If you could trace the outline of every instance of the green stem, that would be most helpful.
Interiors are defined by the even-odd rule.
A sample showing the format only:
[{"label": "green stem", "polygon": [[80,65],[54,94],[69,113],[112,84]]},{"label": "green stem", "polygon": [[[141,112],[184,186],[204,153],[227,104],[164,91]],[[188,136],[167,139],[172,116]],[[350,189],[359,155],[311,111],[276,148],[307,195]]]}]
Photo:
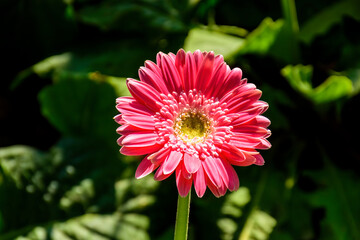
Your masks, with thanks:
[{"label": "green stem", "polygon": [[292,49],[292,62],[295,63],[299,63],[300,61],[300,50],[298,41],[299,29],[298,21],[297,16],[296,9],[295,0],[281,0],[282,9],[283,13],[283,16],[285,20],[285,26],[290,34],[290,39],[289,39]]},{"label": "green stem", "polygon": [[188,225],[189,217],[191,193],[189,191],[189,194],[185,197],[178,196],[178,205],[176,219],[175,229],[174,240],[187,240],[188,234]]},{"label": "green stem", "polygon": [[297,35],[299,31],[299,27],[297,17],[295,2],[294,0],[281,0],[282,7],[283,13],[285,20],[290,26],[291,30],[293,34]]}]

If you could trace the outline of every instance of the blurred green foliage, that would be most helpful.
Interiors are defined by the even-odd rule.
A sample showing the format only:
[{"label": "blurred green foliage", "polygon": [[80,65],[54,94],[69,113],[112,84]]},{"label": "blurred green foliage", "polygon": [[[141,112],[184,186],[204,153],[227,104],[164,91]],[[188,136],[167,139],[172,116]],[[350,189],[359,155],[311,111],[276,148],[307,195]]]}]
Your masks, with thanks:
[{"label": "blurred green foliage", "polygon": [[134,172],[140,159],[120,155],[116,144],[115,97],[129,95],[125,85],[126,77],[138,78],[137,72],[147,59],[154,61],[157,51],[175,52],[180,48],[192,51],[198,49],[222,54],[231,67],[241,67],[246,77],[263,91],[263,98],[271,106],[265,114],[272,120],[272,149],[262,153],[266,161],[265,167],[236,168],[241,182],[240,189],[219,199],[207,192],[202,199],[192,198],[189,239],[256,240],[270,239],[281,240],[345,240],[360,239],[359,174],[355,166],[360,157],[357,138],[360,134],[357,117],[360,101],[359,95],[360,87],[360,2],[356,0],[338,0],[300,1],[288,0],[269,1],[205,0],[53,0],[49,1],[3,0],[0,4],[2,8],[1,25],[4,35],[1,39],[3,58],[7,64],[3,67],[0,91],[0,239],[65,240],[147,239],[164,240],[173,238],[177,192],[173,178],[160,183],[155,181],[149,176],[141,180],[134,180]]}]

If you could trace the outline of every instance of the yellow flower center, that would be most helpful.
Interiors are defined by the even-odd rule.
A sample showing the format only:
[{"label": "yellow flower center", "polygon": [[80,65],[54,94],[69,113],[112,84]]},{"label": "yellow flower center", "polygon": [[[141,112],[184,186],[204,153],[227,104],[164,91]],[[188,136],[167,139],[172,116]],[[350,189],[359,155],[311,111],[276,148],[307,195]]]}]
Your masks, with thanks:
[{"label": "yellow flower center", "polygon": [[175,125],[174,126],[175,131],[177,136],[178,136],[183,140],[187,142],[202,142],[209,132],[210,128],[209,120],[208,120],[206,116],[199,113],[187,112],[188,113],[183,113],[178,117]]}]

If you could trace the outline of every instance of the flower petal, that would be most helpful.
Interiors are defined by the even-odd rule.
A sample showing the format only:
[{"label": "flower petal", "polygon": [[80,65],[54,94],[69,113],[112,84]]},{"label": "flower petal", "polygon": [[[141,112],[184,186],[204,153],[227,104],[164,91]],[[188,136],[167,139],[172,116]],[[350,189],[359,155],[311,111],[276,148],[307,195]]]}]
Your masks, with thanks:
[{"label": "flower petal", "polygon": [[120,146],[121,145],[131,147],[145,147],[152,146],[156,145],[157,141],[156,140],[158,137],[158,135],[154,133],[150,133],[138,132],[140,133],[128,135],[123,138],[122,141],[118,142]]},{"label": "flower petal", "polygon": [[214,57],[214,53],[212,52],[208,52],[210,53],[207,53],[203,60],[201,65],[198,71],[195,83],[195,87],[197,90],[201,90],[203,92],[207,87],[209,83],[209,79],[211,78],[213,71]]},{"label": "flower petal", "polygon": [[216,164],[213,162],[215,161],[213,157],[207,157],[203,162],[202,160],[202,165],[204,169],[204,171],[211,181],[216,187],[220,187],[222,185],[221,178],[218,171]]},{"label": "flower petal", "polygon": [[163,171],[165,175],[172,173],[176,168],[179,164],[183,156],[183,155],[181,152],[177,151],[171,151],[167,158],[165,160],[162,166],[163,166]]},{"label": "flower petal", "polygon": [[191,188],[192,184],[192,178],[188,179],[184,178],[182,173],[182,169],[181,168],[177,168],[176,171],[176,182],[179,194],[182,197],[186,197],[188,194]]},{"label": "flower petal", "polygon": [[169,177],[172,173],[166,174],[163,173],[163,169],[164,165],[163,164],[161,165],[160,166],[155,173],[154,178],[156,181],[160,181],[164,180]]},{"label": "flower petal", "polygon": [[194,173],[200,168],[201,164],[201,160],[197,157],[194,156],[187,153],[185,153],[184,156],[184,164],[187,171],[187,172],[192,173]]},{"label": "flower petal", "polygon": [[241,78],[242,78],[242,72],[240,68],[233,68],[226,78],[221,88],[219,86],[219,91],[216,95],[220,100],[222,96],[236,87],[244,83]]},{"label": "flower petal", "polygon": [[158,75],[148,68],[144,67],[141,67],[138,72],[139,73],[139,77],[141,81],[146,83],[150,85],[156,89],[158,91],[167,95],[169,92],[163,80],[161,74],[160,76]]},{"label": "flower petal", "polygon": [[153,62],[149,60],[148,60],[146,61],[145,62],[145,68],[149,69],[153,72],[158,76],[161,77],[162,75],[161,70],[158,65],[157,65]]},{"label": "flower petal", "polygon": [[237,174],[233,167],[232,167],[230,163],[223,159],[221,159],[222,163],[226,170],[228,178],[228,182],[226,186],[227,186],[230,191],[234,191],[238,189],[240,184],[239,181],[238,175]]},{"label": "flower petal", "polygon": [[125,155],[132,156],[143,155],[151,153],[157,151],[163,147],[163,145],[153,145],[155,146],[141,147],[136,147],[124,146],[120,149],[120,153],[124,154]]},{"label": "flower petal", "polygon": [[256,160],[254,164],[261,166],[264,165],[265,162],[263,158],[260,154],[257,154],[253,156],[257,159]]},{"label": "flower petal", "polygon": [[148,160],[149,159],[155,164],[159,164],[163,162],[168,156],[169,154],[170,148],[163,148],[158,151],[148,156]]},{"label": "flower petal", "polygon": [[157,90],[148,84],[147,83],[131,79],[127,79],[127,85],[130,92],[133,97],[138,101],[144,104],[145,105],[150,109],[156,112],[159,110],[159,105],[158,105],[161,101],[160,94]]},{"label": "flower petal", "polygon": [[187,92],[193,89],[195,83],[194,83],[196,76],[197,71],[195,62],[194,57],[192,53],[188,52],[186,55],[185,59],[184,74],[183,83],[183,87],[186,93]]},{"label": "flower petal", "polygon": [[161,63],[160,67],[162,71],[162,75],[169,91],[169,92],[173,92],[173,91],[177,92],[181,92],[182,88],[181,83],[182,85],[182,82],[179,74],[175,66],[175,62],[167,55],[163,54],[160,59]]},{"label": "flower petal", "polygon": [[158,166],[158,165],[153,164],[146,156],[141,162],[137,168],[136,172],[135,173],[135,177],[138,179],[142,178],[146,176],[155,170]]},{"label": "flower petal", "polygon": [[116,129],[116,132],[121,135],[126,135],[140,133],[152,133],[155,131],[151,130],[148,130],[141,128],[128,124],[124,124]]},{"label": "flower petal", "polygon": [[211,98],[212,96],[216,96],[218,91],[220,90],[219,87],[210,87],[213,86],[222,86],[224,80],[227,74],[227,67],[226,63],[222,62],[213,72],[213,74],[209,81],[208,87],[209,86],[211,86],[204,90],[204,95],[205,93],[206,97]]},{"label": "flower petal", "polygon": [[[180,77],[182,81],[182,86],[183,84],[184,74],[184,70],[185,64],[186,54],[184,50],[182,49],[181,49],[177,52],[175,60],[175,65],[178,71]],[[183,85],[182,87],[184,87]]]},{"label": "flower petal", "polygon": [[194,175],[194,184],[195,190],[197,194],[197,196],[201,198],[204,194],[206,190],[206,182],[203,167],[200,167],[196,173]]},{"label": "flower petal", "polygon": [[153,117],[151,116],[140,114],[132,114],[130,115],[123,115],[122,118],[125,122],[131,125],[133,125],[137,127],[149,130],[155,130],[155,122]]}]

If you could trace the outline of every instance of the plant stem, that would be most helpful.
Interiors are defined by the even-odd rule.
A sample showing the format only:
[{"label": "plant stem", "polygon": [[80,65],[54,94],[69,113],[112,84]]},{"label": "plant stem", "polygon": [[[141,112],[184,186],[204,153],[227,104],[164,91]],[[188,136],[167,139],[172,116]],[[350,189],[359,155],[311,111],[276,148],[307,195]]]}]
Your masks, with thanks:
[{"label": "plant stem", "polygon": [[283,16],[285,20],[285,26],[287,29],[287,31],[290,35],[290,39],[288,40],[291,45],[292,51],[290,54],[292,54],[292,62],[293,64],[298,63],[300,63],[300,49],[298,41],[299,29],[298,21],[297,16],[296,9],[295,0],[281,0],[281,4],[283,13]]},{"label": "plant stem", "polygon": [[189,194],[185,197],[178,196],[178,203],[175,228],[174,240],[187,240],[188,234],[188,225],[189,217],[191,193],[190,191]]}]

